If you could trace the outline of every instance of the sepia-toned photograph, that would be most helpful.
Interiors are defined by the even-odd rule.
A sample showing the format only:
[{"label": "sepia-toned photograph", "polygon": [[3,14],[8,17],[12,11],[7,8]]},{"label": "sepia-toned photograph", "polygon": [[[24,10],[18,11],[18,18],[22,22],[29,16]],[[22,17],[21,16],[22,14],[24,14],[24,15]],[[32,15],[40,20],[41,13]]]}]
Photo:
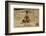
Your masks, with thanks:
[{"label": "sepia-toned photograph", "polygon": [[40,33],[44,33],[45,31],[45,4],[43,3],[33,2],[29,2],[17,1],[6,1],[5,4],[5,34],[8,35],[14,35],[23,34],[27,34]]},{"label": "sepia-toned photograph", "polygon": [[33,9],[29,8],[31,9],[27,8],[14,8],[14,27],[39,27],[39,9]]}]

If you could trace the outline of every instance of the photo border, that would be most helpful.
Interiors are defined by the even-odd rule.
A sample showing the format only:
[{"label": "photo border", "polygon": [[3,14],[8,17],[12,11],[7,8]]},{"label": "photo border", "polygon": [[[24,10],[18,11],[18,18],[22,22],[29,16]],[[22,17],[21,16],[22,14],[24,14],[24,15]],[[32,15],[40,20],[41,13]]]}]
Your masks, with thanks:
[{"label": "photo border", "polygon": [[[29,2],[19,1],[5,1],[5,35],[14,35],[23,34],[27,34],[38,33],[44,33],[45,31],[45,3],[35,2]],[[8,15],[9,9],[8,11],[9,5],[8,4],[9,2],[12,3],[21,3],[32,4],[39,4],[43,5],[43,31],[39,31],[31,32],[24,32],[18,33],[20,32],[16,33],[9,33],[8,29],[9,31],[8,19]]]}]

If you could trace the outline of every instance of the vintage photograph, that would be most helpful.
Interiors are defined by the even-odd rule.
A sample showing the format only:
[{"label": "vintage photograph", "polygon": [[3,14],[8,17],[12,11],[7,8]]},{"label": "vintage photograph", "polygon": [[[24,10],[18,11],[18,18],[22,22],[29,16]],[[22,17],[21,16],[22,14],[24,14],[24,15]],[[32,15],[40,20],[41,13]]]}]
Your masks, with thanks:
[{"label": "vintage photograph", "polygon": [[14,27],[38,27],[39,25],[39,9],[33,9],[29,8],[31,9],[27,8],[14,8]]},{"label": "vintage photograph", "polygon": [[5,34],[8,35],[14,35],[23,34],[27,34],[40,33],[44,33],[45,31],[45,3],[42,3],[38,2],[40,3],[36,2],[29,2],[17,1],[6,1],[5,4]]}]

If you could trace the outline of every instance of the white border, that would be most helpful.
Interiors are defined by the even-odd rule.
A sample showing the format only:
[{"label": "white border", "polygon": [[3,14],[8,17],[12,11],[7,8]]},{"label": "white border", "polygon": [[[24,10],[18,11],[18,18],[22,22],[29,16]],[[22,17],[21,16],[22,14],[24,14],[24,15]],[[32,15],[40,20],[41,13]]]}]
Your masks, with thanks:
[{"label": "white border", "polygon": [[[43,31],[43,5],[38,5],[34,4],[36,5],[32,4],[21,4],[17,3],[15,4],[9,3],[9,12],[10,20],[8,21],[10,21],[9,25],[10,25],[9,29],[10,27],[10,32],[8,33],[20,32],[26,32],[39,31]],[[39,9],[39,27],[25,27],[23,28],[24,27],[20,28],[14,28],[14,24],[13,26],[14,22],[14,10],[13,9],[16,8],[30,8],[35,9]]]}]

